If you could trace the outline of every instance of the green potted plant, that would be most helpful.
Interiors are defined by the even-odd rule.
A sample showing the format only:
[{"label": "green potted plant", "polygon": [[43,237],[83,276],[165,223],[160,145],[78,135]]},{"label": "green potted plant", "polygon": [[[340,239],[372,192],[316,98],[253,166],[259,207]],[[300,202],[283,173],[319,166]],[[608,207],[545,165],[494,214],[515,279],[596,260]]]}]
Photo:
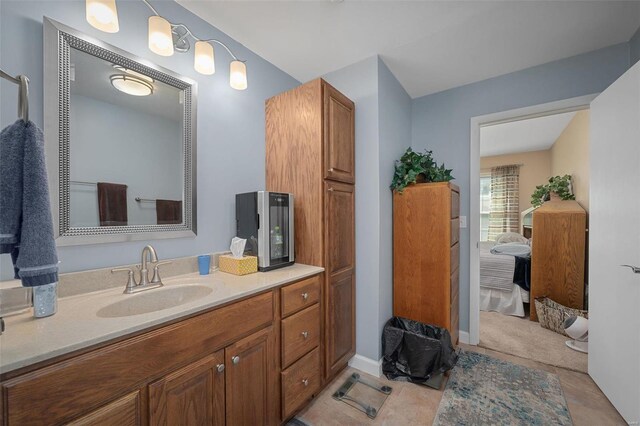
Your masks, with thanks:
[{"label": "green potted plant", "polygon": [[572,191],[571,175],[565,175],[563,176],[556,176],[549,178],[548,184],[542,185],[538,185],[532,195],[531,202],[534,207],[538,207],[546,201],[554,199],[567,200],[575,200],[575,196]]},{"label": "green potted plant", "polygon": [[391,189],[400,193],[409,185],[417,183],[440,182],[447,182],[455,178],[451,175],[452,169],[446,169],[444,163],[439,166],[434,160],[432,156],[432,151],[426,151],[423,153],[415,152],[409,147],[401,158],[395,162],[395,170],[391,186]]}]

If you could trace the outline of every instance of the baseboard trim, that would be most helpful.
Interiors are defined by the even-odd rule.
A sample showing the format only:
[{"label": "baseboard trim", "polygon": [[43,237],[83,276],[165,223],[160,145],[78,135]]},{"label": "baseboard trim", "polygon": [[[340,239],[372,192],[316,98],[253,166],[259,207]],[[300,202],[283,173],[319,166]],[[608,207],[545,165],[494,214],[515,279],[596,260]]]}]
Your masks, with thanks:
[{"label": "baseboard trim", "polygon": [[376,361],[358,354],[357,354],[349,360],[348,365],[353,368],[357,369],[363,372],[379,378],[382,376],[382,359]]},{"label": "baseboard trim", "polygon": [[469,332],[459,330],[459,342],[465,344],[470,344],[470,336]]}]

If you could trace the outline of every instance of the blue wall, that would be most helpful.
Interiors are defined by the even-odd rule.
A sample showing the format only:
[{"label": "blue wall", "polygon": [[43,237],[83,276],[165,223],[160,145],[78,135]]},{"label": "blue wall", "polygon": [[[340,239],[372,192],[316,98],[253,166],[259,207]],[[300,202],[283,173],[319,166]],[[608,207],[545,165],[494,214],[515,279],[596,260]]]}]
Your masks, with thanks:
[{"label": "blue wall", "polygon": [[381,332],[385,322],[392,316],[393,279],[392,270],[392,199],[389,187],[393,176],[394,162],[411,143],[411,98],[379,57],[375,56],[323,76],[323,78],[356,103],[356,319],[357,353],[374,361],[381,359]]},{"label": "blue wall", "polygon": [[634,64],[640,60],[640,26],[634,35],[629,41],[630,59],[630,66],[634,65]]},{"label": "blue wall", "polygon": [[[264,102],[267,98],[296,86],[300,83],[174,2],[155,2],[158,12],[173,21],[185,23],[200,37],[217,38],[228,44],[238,57],[247,60],[249,88],[243,92],[230,89],[228,82],[228,56],[222,48],[216,49],[216,75],[204,77],[193,70],[193,53],[179,54],[166,58],[151,53],[147,47],[147,19],[151,13],[141,1],[118,1],[120,32],[115,34],[103,33],[90,26],[85,19],[84,1],[0,1],[0,67],[12,74],[27,74],[31,80],[30,112],[33,122],[43,127],[43,67],[42,26],[43,16],[47,16],[92,36],[196,80],[198,85],[198,237],[185,239],[157,240],[152,242],[162,258],[179,257],[228,248],[230,240],[235,233],[234,206],[234,194],[265,188]],[[64,272],[131,263],[139,259],[140,249],[148,242],[137,242],[59,248],[60,268]],[[17,86],[3,80],[1,84],[0,125],[4,127],[16,119]],[[2,256],[2,279],[11,278],[8,256]]]},{"label": "blue wall", "polygon": [[394,172],[395,160],[400,158],[403,153],[411,144],[411,114],[412,102],[410,97],[383,61],[379,58],[378,65],[379,112],[379,188],[380,193],[379,204],[380,213],[379,288],[379,333],[386,322],[393,314],[393,200],[390,186]]},{"label": "blue wall", "polygon": [[[412,106],[412,147],[416,150],[433,149],[435,159],[453,169],[455,181],[461,188],[461,215],[469,216],[470,118],[477,116],[561,100],[602,91],[629,68],[629,43],[623,43],[599,50],[553,62],[415,99]],[[460,284],[460,330],[469,331],[469,229],[461,229]]]},{"label": "blue wall", "polygon": [[378,127],[378,60],[375,56],[322,76],[325,80],[353,101],[356,106],[355,119],[356,209],[356,351],[360,355],[377,360],[379,351],[379,337],[376,328],[371,325],[378,323],[379,281],[377,266],[379,259],[379,210],[378,165],[379,159],[378,146],[379,142]]}]

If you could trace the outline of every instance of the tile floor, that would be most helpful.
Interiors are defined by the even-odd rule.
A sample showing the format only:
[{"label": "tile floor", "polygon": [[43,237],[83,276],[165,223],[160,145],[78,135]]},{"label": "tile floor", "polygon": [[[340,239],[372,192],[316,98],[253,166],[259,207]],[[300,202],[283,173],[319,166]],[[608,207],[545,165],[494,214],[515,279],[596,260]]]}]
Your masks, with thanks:
[{"label": "tile floor", "polygon": [[[379,380],[393,387],[393,392],[386,401],[375,420],[369,419],[366,415],[342,402],[334,400],[331,395],[354,370],[349,367],[333,382],[308,406],[298,414],[298,418],[313,426],[336,425],[344,426],[357,425],[383,425],[390,426],[421,425],[431,425],[435,417],[444,389],[438,391],[409,383],[388,381],[383,377]],[[534,361],[474,346],[461,345],[465,350],[480,352],[510,362],[555,373],[559,376],[568,406],[575,426],[627,425],[588,375],[581,373],[551,366]]]}]

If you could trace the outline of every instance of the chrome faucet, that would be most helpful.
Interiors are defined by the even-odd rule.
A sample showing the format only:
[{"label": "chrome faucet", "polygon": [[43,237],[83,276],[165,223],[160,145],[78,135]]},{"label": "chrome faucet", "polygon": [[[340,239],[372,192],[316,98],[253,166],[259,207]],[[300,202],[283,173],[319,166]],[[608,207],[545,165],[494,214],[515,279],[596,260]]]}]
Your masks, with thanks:
[{"label": "chrome faucet", "polygon": [[141,256],[141,264],[139,286],[145,286],[149,284],[148,271],[147,266],[148,258],[152,262],[158,262],[156,250],[150,245],[148,245],[143,248]]},{"label": "chrome faucet", "polygon": [[[159,273],[159,266],[170,263],[172,261],[158,261],[156,250],[150,245],[148,245],[143,248],[141,256],[141,265],[138,266],[140,273],[140,279],[138,284],[135,279],[133,269],[128,267],[122,268],[115,268],[111,270],[112,273],[121,271],[128,272],[128,281],[126,285],[124,293],[129,294],[145,290],[156,288],[163,286]],[[154,272],[151,281],[149,281],[148,272],[148,262],[154,263]]]}]

